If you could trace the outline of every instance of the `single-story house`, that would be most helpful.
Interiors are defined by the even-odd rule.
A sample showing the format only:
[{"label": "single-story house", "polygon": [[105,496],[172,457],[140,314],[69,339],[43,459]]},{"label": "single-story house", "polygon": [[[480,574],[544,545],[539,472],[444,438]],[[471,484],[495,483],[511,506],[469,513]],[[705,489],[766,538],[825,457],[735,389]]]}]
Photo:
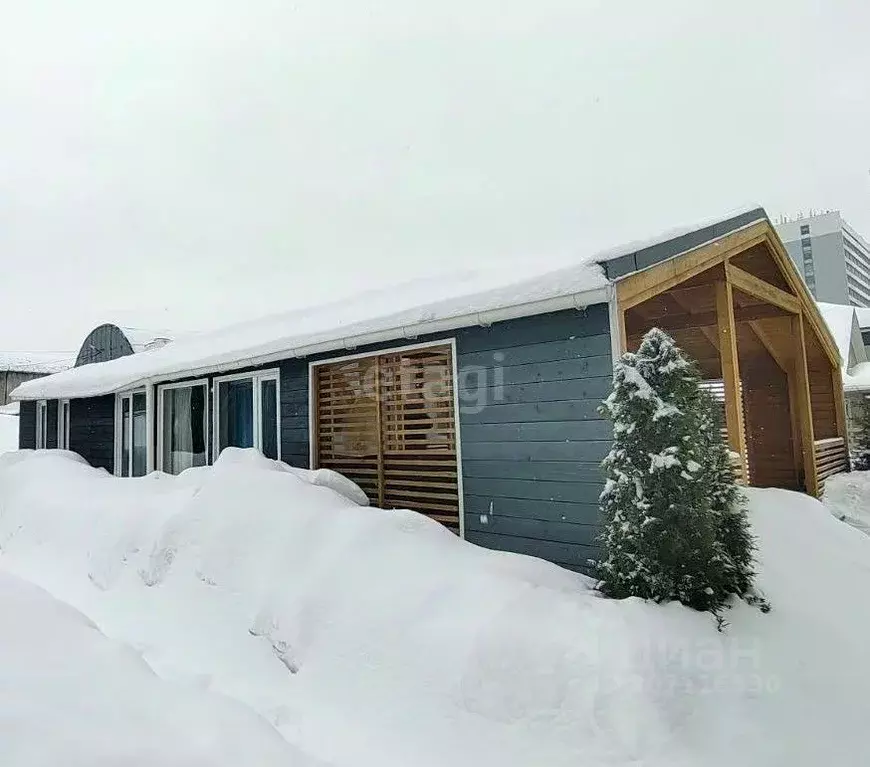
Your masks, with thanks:
[{"label": "single-story house", "polygon": [[[121,477],[207,465],[227,446],[254,447],[293,466],[336,469],[357,482],[377,506],[418,509],[476,544],[538,556],[572,567],[582,567],[596,552],[603,459],[612,444],[612,429],[597,409],[611,389],[613,361],[655,325],[669,331],[723,395],[729,442],[751,484],[818,491],[830,468],[845,469],[846,430],[839,357],[833,338],[763,209],[751,208],[563,265],[546,264],[471,273],[451,282],[425,281],[318,308],[295,311],[202,334],[138,354],[76,368],[18,387],[22,418],[35,425],[38,413],[52,404],[69,414],[66,446]],[[21,448],[37,447],[38,429],[22,427]]]}]

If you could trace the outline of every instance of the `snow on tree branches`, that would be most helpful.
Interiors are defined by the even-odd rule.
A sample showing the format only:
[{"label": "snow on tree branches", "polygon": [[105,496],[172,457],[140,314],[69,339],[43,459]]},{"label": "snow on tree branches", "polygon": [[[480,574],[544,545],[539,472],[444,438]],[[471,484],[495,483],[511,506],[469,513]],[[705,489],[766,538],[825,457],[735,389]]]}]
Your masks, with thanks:
[{"label": "snow on tree branches", "polygon": [[601,591],[616,598],[635,596],[660,601],[677,600],[696,609],[717,612],[731,594],[747,595],[752,587],[754,543],[747,520],[743,497],[735,484],[727,448],[721,437],[721,414],[711,395],[700,387],[699,373],[667,333],[655,328],[647,333],[636,353],[625,354],[616,366],[613,391],[601,407],[614,423],[614,445],[603,464],[607,478],[601,501],[605,524],[602,539],[605,557],[598,564]]}]

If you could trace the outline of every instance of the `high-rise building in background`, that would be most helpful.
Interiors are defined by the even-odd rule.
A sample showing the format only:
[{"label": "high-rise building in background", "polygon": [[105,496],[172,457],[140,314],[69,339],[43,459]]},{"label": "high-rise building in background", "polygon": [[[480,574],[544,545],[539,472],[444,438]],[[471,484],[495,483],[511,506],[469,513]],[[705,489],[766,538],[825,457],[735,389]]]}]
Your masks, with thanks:
[{"label": "high-rise building in background", "polygon": [[790,256],[802,274],[812,294],[818,301],[864,307],[870,307],[870,244],[855,231],[837,211],[832,211],[777,223],[776,228],[787,249]]}]

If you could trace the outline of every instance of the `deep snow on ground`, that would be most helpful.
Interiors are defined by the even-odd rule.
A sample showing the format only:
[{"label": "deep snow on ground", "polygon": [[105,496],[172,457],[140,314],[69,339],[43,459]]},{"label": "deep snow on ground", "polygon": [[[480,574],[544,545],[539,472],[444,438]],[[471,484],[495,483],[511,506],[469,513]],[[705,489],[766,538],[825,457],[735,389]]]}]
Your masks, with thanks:
[{"label": "deep snow on ground", "polygon": [[138,654],[123,644],[109,640],[85,617],[32,584],[0,571],[0,608],[3,620],[0,635],[0,763],[6,767],[60,766],[69,767],[176,767],[237,767],[242,764],[297,766],[315,764],[302,756],[264,721],[243,705],[193,686],[168,683],[157,678]]},{"label": "deep snow on ground", "polygon": [[870,535],[870,472],[862,472],[854,471],[836,475],[826,480],[825,484],[823,501],[835,517]]},{"label": "deep snow on ground", "polygon": [[742,603],[727,612],[728,630],[718,634],[713,618],[680,607],[601,599],[586,579],[538,560],[478,549],[414,512],[368,509],[248,451],[226,451],[213,468],[124,480],[90,468],[70,455],[56,451],[0,457],[0,568],[40,585],[90,618],[105,635],[137,652],[170,688],[221,693],[259,714],[298,750],[329,763],[348,767],[588,765],[865,765],[870,669],[866,638],[870,629],[870,539],[836,520],[816,500],[783,491],[750,491],[753,522],[761,540],[761,586],[774,606],[768,616]]},{"label": "deep snow on ground", "polygon": [[19,431],[19,417],[15,415],[0,413],[0,455],[9,451],[14,451],[18,449]]}]

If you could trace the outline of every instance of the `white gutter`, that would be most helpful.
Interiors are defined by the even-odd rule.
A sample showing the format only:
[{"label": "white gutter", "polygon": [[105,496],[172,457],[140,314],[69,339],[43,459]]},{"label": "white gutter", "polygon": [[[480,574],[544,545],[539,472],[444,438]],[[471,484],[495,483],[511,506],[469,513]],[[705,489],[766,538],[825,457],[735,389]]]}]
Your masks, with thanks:
[{"label": "white gutter", "polygon": [[475,326],[487,327],[498,322],[571,309],[581,310],[593,304],[608,303],[610,296],[610,285],[595,289],[479,312],[474,312],[437,320],[425,321],[408,326],[399,326],[377,331],[342,337],[262,355],[253,356],[224,363],[170,371],[132,380],[107,389],[96,387],[76,397],[67,393],[61,393],[22,398],[16,396],[17,389],[11,393],[11,399],[51,399],[63,397],[80,398],[99,396],[140,388],[182,378],[197,377],[249,367],[259,366],[291,358],[303,358],[340,349],[353,350],[362,346],[379,344],[402,339],[414,339],[422,335],[435,334]]}]

